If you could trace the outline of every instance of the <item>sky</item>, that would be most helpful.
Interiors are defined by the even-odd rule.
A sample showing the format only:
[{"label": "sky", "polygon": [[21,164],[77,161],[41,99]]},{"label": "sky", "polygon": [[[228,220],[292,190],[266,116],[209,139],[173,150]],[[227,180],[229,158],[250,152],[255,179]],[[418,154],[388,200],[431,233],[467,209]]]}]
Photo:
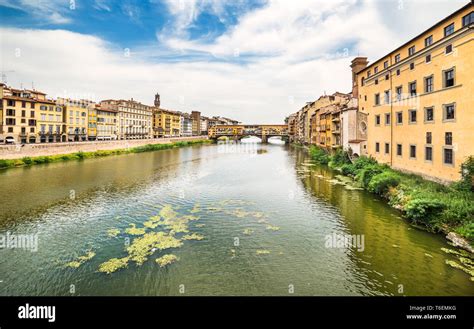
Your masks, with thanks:
[{"label": "sky", "polygon": [[207,116],[221,115],[246,123],[282,124],[285,117],[321,95],[336,92],[351,92],[350,61],[357,56],[366,56],[371,63],[423,31],[467,3],[467,0],[254,0],[121,0],[0,0],[0,78],[10,86],[36,89],[47,93],[49,97],[87,98],[97,101],[104,99],[133,99],[152,106],[155,93],[160,93],[162,107],[187,112],[196,110]]}]

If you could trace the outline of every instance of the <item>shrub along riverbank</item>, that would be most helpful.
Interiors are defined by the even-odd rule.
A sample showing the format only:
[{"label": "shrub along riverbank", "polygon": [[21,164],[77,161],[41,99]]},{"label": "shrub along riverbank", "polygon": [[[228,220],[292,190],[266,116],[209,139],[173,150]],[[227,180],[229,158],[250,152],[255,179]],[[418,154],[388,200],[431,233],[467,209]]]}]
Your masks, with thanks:
[{"label": "shrub along riverbank", "polygon": [[57,155],[30,157],[26,157],[19,159],[0,159],[0,169],[35,165],[40,164],[59,162],[63,161],[78,160],[124,154],[148,152],[188,146],[213,143],[211,140],[195,140],[191,141],[181,141],[163,144],[151,144],[130,148],[126,148],[110,150],[101,150],[90,152],[84,152],[80,151],[74,153]]},{"label": "shrub along riverbank", "polygon": [[339,171],[344,175],[352,177],[359,186],[386,199],[391,206],[402,211],[405,217],[414,224],[423,226],[434,232],[454,232],[467,239],[472,246],[474,239],[474,190],[472,185],[474,172],[474,157],[470,157],[462,166],[462,177],[460,181],[447,186],[426,180],[417,175],[403,173],[392,169],[387,165],[378,164],[375,159],[367,157],[360,157],[352,163],[349,158],[347,153],[339,149],[334,155],[330,155],[323,150],[313,146],[310,150],[310,155],[313,161],[317,163],[327,165],[332,168]]}]

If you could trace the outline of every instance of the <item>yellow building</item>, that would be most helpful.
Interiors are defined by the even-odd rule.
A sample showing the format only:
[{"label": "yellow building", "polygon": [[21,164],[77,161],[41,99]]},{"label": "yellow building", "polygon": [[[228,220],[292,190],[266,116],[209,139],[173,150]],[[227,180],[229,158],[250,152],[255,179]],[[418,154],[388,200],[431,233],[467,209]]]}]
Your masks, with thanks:
[{"label": "yellow building", "polygon": [[78,141],[86,141],[88,138],[88,130],[89,120],[88,122],[89,105],[93,102],[82,100],[76,100],[61,98],[57,98],[56,103],[59,105],[63,106],[64,112],[64,116],[66,125],[67,141],[71,142]]},{"label": "yellow building", "polygon": [[160,108],[155,108],[153,112],[153,130],[155,138],[162,137],[177,137],[181,135],[181,115],[177,112],[164,109]]},{"label": "yellow building", "polygon": [[64,141],[66,137],[64,133],[65,127],[63,117],[63,110],[62,106],[57,106],[54,101],[46,99],[46,94],[35,90],[21,89],[16,89],[8,87],[3,84],[0,86],[1,92],[1,111],[0,140],[5,142],[26,143],[36,143],[57,142]]},{"label": "yellow building", "polygon": [[88,137],[87,137],[89,141],[93,141],[97,140],[97,109],[100,108],[100,104],[89,104],[88,109],[88,127],[87,131]]},{"label": "yellow building", "polygon": [[444,182],[454,181],[460,178],[460,165],[466,158],[474,153],[474,95],[474,81],[472,77],[474,72],[474,18],[473,5],[469,3],[422,33],[356,73],[360,110],[368,114],[367,143],[368,153],[382,163],[386,163],[397,169],[422,175],[427,178]]},{"label": "yellow building", "polygon": [[117,120],[117,111],[107,108],[102,108],[99,106],[96,107],[97,117],[97,140],[116,140],[118,137],[117,133],[118,129]]}]

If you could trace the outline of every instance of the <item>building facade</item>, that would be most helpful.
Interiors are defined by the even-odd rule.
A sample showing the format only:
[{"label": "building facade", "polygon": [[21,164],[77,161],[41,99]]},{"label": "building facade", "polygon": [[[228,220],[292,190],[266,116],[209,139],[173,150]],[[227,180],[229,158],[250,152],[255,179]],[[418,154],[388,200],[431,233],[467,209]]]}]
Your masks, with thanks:
[{"label": "building facade", "polygon": [[177,137],[181,136],[181,114],[175,111],[168,110],[160,108],[155,108],[153,112],[153,130],[155,138],[170,137]]},{"label": "building facade", "polygon": [[67,139],[65,140],[71,142],[76,141],[88,141],[88,126],[89,122],[88,117],[89,111],[88,109],[90,101],[76,100],[61,98],[57,98],[56,102],[58,106],[62,106],[64,113],[64,118],[66,125],[66,133]]},{"label": "building facade", "polygon": [[153,107],[141,103],[132,99],[130,100],[104,100],[100,102],[101,109],[116,111],[117,114],[116,119],[118,128],[117,129],[117,139],[123,140],[126,139],[148,139],[153,137]]},{"label": "building facade", "polygon": [[368,116],[367,141],[368,154],[376,158],[379,162],[388,164],[396,169],[421,175],[431,179],[446,182],[454,181],[460,179],[460,166],[468,156],[473,155],[474,130],[474,83],[472,76],[474,69],[474,24],[473,4],[470,3],[422,33],[356,73],[358,92],[359,109]]}]

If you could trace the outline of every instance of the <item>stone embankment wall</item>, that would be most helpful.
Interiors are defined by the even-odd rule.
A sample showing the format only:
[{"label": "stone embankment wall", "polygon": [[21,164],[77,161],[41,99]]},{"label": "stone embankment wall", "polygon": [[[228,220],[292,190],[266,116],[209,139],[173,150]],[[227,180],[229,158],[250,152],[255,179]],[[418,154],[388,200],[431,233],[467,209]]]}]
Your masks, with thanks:
[{"label": "stone embankment wall", "polygon": [[207,136],[194,136],[192,137],[186,137],[164,138],[155,139],[133,140],[98,141],[92,142],[77,142],[53,143],[14,145],[0,145],[0,159],[17,159],[25,157],[31,157],[74,153],[80,151],[87,152],[91,152],[101,150],[108,150],[129,148],[141,146],[148,144],[163,144],[181,141],[204,140],[208,140]]}]

